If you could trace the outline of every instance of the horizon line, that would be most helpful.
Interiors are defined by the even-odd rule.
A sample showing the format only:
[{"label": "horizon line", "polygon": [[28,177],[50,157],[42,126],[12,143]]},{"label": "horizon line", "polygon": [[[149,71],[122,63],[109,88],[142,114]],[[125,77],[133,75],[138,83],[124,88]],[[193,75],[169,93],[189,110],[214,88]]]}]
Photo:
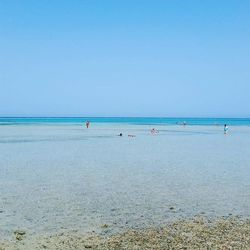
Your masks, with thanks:
[{"label": "horizon line", "polygon": [[154,118],[173,119],[196,119],[250,119],[250,117],[209,117],[211,116],[206,117],[202,116],[204,117],[194,116],[195,117],[189,116],[191,117],[187,116],[164,116],[0,116],[0,118],[33,118],[37,119],[42,118]]}]

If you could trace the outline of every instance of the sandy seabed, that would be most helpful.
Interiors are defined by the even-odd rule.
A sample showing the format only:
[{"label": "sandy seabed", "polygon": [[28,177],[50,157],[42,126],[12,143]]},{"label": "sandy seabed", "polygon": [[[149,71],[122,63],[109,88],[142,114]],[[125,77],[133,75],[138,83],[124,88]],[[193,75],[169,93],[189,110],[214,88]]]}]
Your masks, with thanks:
[{"label": "sandy seabed", "polygon": [[110,225],[102,224],[103,234],[98,234],[94,232],[87,234],[81,234],[76,231],[51,235],[43,235],[31,237],[22,231],[17,231],[13,233],[13,240],[0,242],[0,250],[19,250],[51,249],[55,250],[61,249],[66,250],[77,249],[94,249],[98,250],[105,249],[152,249],[188,249],[192,250],[199,249],[221,249],[225,250],[234,249],[250,249],[250,219],[243,219],[235,217],[224,217],[211,220],[201,217],[197,217],[187,220],[179,220],[160,228],[150,228],[138,230],[130,230],[117,234],[105,236],[105,231],[108,231]]},{"label": "sandy seabed", "polygon": [[[128,125],[126,127],[114,125],[99,125],[87,130],[78,125],[15,125],[1,127],[0,134],[0,164],[1,168],[0,181],[0,250],[71,249],[191,249],[250,249],[250,146],[250,127],[235,126],[230,128],[230,133],[226,137],[218,126],[156,126],[160,132],[156,137],[150,134],[150,126]],[[136,134],[136,138],[129,138],[127,134]],[[116,136],[123,131],[124,137]],[[196,217],[200,215],[206,218]]]}]

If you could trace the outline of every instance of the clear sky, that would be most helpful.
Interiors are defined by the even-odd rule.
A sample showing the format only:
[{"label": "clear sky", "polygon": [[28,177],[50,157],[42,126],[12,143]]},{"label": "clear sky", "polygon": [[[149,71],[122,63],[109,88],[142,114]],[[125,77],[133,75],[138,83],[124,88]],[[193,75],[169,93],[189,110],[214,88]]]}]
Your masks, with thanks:
[{"label": "clear sky", "polygon": [[143,116],[250,117],[250,0],[103,0],[0,0],[0,116]]}]

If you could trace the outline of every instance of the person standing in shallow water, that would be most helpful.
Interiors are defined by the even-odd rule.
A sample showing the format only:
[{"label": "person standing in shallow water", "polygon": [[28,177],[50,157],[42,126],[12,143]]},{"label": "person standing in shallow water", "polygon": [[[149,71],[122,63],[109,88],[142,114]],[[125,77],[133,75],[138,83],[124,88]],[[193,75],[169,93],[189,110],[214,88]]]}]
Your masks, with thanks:
[{"label": "person standing in shallow water", "polygon": [[226,123],[224,126],[224,134],[227,134],[229,128],[228,127]]},{"label": "person standing in shallow water", "polygon": [[86,128],[88,129],[90,125],[90,122],[88,121],[86,121]]}]

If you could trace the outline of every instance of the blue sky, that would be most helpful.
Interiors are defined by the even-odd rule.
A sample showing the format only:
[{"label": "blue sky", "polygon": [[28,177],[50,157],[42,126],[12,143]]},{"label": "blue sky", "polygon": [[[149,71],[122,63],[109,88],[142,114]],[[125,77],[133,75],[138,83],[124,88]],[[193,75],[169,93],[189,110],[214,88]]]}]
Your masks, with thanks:
[{"label": "blue sky", "polygon": [[58,0],[0,0],[0,116],[143,116],[250,117],[250,0],[203,0],[171,0],[76,0],[72,1]]}]

